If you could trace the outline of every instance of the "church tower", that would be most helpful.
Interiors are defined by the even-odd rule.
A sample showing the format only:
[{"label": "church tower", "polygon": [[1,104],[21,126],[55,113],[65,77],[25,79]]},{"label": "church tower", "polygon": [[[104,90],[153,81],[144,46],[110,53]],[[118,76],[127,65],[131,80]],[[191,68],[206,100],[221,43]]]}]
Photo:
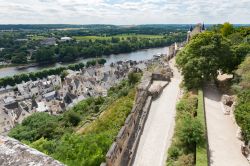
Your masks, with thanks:
[{"label": "church tower", "polygon": [[203,21],[202,30],[203,31],[205,31],[205,25]]}]

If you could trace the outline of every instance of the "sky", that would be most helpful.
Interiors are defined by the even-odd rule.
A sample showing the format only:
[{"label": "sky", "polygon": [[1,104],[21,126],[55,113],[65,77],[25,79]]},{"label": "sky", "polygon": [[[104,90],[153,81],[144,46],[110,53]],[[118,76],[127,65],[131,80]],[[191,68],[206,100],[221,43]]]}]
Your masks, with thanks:
[{"label": "sky", "polygon": [[123,25],[146,24],[187,24],[204,22],[208,24],[229,22],[231,23],[250,24],[250,0],[0,0],[0,24],[108,24]]}]

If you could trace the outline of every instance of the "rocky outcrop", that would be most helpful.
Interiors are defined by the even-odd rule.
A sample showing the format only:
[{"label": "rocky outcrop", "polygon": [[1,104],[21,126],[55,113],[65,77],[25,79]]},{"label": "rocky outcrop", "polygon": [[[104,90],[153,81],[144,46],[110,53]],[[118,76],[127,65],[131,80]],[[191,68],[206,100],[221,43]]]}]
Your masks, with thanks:
[{"label": "rocky outcrop", "polygon": [[44,154],[38,151],[23,144],[16,140],[6,136],[1,136],[0,134],[0,165],[3,166],[63,166],[63,164]]},{"label": "rocky outcrop", "polygon": [[241,146],[241,151],[243,155],[247,158],[248,162],[250,162],[250,140],[249,142],[245,144],[243,142]]},{"label": "rocky outcrop", "polygon": [[224,114],[227,115],[233,114],[233,112],[235,105],[236,101],[235,103],[235,98],[234,96],[224,95],[222,97],[222,101],[224,110]]}]

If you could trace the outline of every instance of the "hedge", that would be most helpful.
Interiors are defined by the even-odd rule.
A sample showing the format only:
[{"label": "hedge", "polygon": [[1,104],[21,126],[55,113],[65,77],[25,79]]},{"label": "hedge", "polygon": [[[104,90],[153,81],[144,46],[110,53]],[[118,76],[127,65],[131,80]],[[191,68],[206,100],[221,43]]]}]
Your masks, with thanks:
[{"label": "hedge", "polygon": [[200,121],[205,132],[204,137],[204,141],[197,145],[196,146],[196,166],[208,166],[208,162],[207,147],[208,149],[207,141],[206,132],[207,134],[206,125],[205,113],[204,106],[204,101],[203,92],[204,91],[200,90],[198,92],[198,100],[197,117],[199,121]]}]

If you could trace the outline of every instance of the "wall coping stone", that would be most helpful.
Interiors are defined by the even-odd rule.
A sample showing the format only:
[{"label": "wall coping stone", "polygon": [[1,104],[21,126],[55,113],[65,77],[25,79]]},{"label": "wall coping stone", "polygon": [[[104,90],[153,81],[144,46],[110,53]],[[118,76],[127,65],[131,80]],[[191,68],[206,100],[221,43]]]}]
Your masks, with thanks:
[{"label": "wall coping stone", "polygon": [[50,166],[63,166],[65,165],[59,162],[60,161],[55,160],[52,158],[26,145],[25,145],[18,141],[12,138],[5,136],[0,135],[0,165],[9,166],[22,166],[26,165],[33,166],[45,166],[43,165]]}]

